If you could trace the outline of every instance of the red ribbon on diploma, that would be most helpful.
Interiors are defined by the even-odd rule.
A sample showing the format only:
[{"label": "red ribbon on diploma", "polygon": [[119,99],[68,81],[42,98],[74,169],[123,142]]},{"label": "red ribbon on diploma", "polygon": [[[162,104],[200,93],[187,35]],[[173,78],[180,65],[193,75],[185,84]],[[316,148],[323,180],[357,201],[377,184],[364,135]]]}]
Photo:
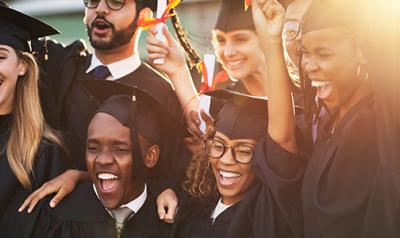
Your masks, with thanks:
[{"label": "red ribbon on diploma", "polygon": [[169,13],[172,8],[174,8],[180,4],[181,0],[171,0],[167,6],[167,7],[160,18],[150,18],[138,19],[137,25],[142,28],[146,30],[151,28],[155,26],[157,24],[162,22],[164,23],[173,15],[169,14]]},{"label": "red ribbon on diploma", "polygon": [[197,67],[198,71],[201,72],[202,76],[203,76],[203,80],[200,85],[200,90],[199,94],[201,95],[208,91],[212,90],[213,89],[212,85],[209,85],[208,80],[208,74],[206,66],[204,60],[202,60],[200,64]]}]

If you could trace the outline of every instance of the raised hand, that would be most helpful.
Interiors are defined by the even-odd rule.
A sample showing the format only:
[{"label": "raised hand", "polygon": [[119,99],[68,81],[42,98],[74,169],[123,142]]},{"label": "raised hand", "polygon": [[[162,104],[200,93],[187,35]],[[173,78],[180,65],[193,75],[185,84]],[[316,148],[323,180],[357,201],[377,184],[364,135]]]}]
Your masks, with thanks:
[{"label": "raised hand", "polygon": [[149,30],[149,34],[147,38],[147,46],[146,48],[148,52],[148,58],[150,63],[157,59],[164,58],[164,64],[152,64],[156,69],[166,74],[170,77],[172,77],[174,73],[185,67],[186,67],[185,62],[185,57],[178,46],[170,33],[166,27],[163,27],[162,31],[166,41],[161,41],[156,38],[157,31],[156,27]]},{"label": "raised hand", "polygon": [[281,4],[276,0],[252,0],[252,11],[254,23],[257,31],[262,42],[267,40],[266,44],[268,44],[268,41],[281,41],[282,31],[284,23],[285,15],[285,11]]}]

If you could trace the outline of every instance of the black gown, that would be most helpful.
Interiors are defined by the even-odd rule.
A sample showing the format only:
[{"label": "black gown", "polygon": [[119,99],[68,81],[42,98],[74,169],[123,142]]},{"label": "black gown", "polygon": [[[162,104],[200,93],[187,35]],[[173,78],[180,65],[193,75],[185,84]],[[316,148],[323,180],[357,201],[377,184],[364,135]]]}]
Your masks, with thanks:
[{"label": "black gown", "polygon": [[[35,226],[33,237],[42,238],[55,238],[113,238],[117,237],[115,225],[115,221],[105,209],[93,190],[93,185],[89,181],[81,184],[54,209],[47,207],[40,213],[40,218]],[[170,225],[162,222],[158,218],[155,202],[155,198],[148,187],[148,195],[145,202],[138,212],[129,219],[120,237],[149,238],[168,237]]]},{"label": "black gown", "polygon": [[[183,198],[183,204],[179,209],[170,237],[201,238],[221,237],[236,238],[283,238],[302,237],[302,224],[301,201],[297,196],[301,191],[301,186],[303,175],[303,171],[298,169],[305,165],[305,161],[297,156],[284,150],[277,145],[271,138],[267,136],[258,143],[252,163],[252,168],[257,178],[258,178],[246,193],[242,201],[229,208],[219,215],[213,226],[210,217],[218,201],[214,200],[204,200]],[[270,169],[265,158],[268,155],[273,163],[284,163],[284,168],[277,171],[278,175]]]},{"label": "black gown", "polygon": [[[96,110],[98,105],[94,101],[94,96],[87,92],[79,85],[78,80],[93,79],[93,75],[85,73],[91,61],[91,56],[85,48],[82,42],[77,41],[65,47],[48,39],[45,48],[42,41],[33,41],[33,48],[38,52],[37,57],[41,64],[42,72],[40,92],[42,105],[46,119],[52,126],[63,131],[66,137],[67,143],[73,159],[78,168],[84,170],[86,169],[85,156],[84,158],[87,127],[91,118]],[[115,81],[117,81],[136,86],[147,91],[179,119],[185,124],[183,112],[178,99],[173,88],[168,80],[146,64],[142,63],[138,69],[131,73]],[[152,169],[151,178],[160,180],[168,178],[178,179],[183,177],[186,166],[191,156],[191,154],[180,138],[167,138],[162,138],[161,147],[160,161],[154,169]],[[49,56],[48,60],[43,60],[46,50]]]},{"label": "black gown", "polygon": [[[272,161],[272,157],[266,157],[268,168],[275,173],[273,177],[268,175],[268,179],[278,178],[283,180],[275,189],[285,188],[290,189],[291,183],[287,179],[304,172],[301,192],[296,195],[297,191],[293,190],[291,198],[302,201],[302,206],[304,230],[302,235],[307,238],[322,237],[399,237],[400,211],[399,192],[397,188],[396,173],[393,173],[393,169],[384,159],[379,157],[377,145],[376,115],[373,97],[367,96],[351,108],[337,125],[333,133],[329,133],[330,123],[321,126],[313,153],[307,164],[295,163],[290,164],[286,161]],[[290,173],[281,175],[279,171],[283,171],[289,167],[297,168]],[[282,196],[278,194],[277,198],[284,202],[289,196]]]},{"label": "black gown", "polygon": [[240,204],[240,202],[228,208],[216,217],[213,223],[211,216],[212,212],[217,204],[217,200],[208,200],[187,198],[179,208],[170,236],[172,238],[221,238],[228,237],[228,231],[231,223]]},{"label": "black gown", "polygon": [[[36,219],[41,208],[47,204],[43,201],[40,202],[30,215],[26,211],[20,214],[17,210],[28,195],[32,192],[24,188],[12,171],[9,165],[6,155],[5,148],[10,132],[10,125],[12,118],[11,114],[4,116],[0,116],[0,146],[1,148],[0,161],[0,225],[1,237],[5,237],[9,238],[16,237],[29,237]],[[66,159],[64,154],[61,149],[47,141],[43,140],[41,143],[34,162],[33,173],[31,174],[32,190],[37,189],[45,182],[57,176],[70,167],[70,161]]]}]

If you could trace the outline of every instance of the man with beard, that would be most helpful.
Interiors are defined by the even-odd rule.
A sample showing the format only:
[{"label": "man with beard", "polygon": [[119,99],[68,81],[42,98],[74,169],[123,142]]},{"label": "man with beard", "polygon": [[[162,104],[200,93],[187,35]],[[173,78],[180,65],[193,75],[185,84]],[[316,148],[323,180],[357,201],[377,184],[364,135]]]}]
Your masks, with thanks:
[{"label": "man with beard", "polygon": [[[82,170],[86,169],[84,154],[86,131],[89,121],[96,108],[92,95],[81,88],[77,81],[95,78],[101,80],[113,80],[126,83],[146,90],[171,112],[179,118],[182,118],[182,110],[173,89],[168,81],[140,60],[137,48],[137,43],[142,30],[137,27],[137,20],[152,16],[152,12],[156,7],[156,0],[84,0],[85,8],[84,22],[86,26],[90,42],[94,49],[93,55],[88,53],[81,41],[77,41],[65,47],[50,40],[33,42],[33,46],[38,53],[37,57],[41,62],[43,71],[42,80],[41,97],[46,119],[52,126],[65,132],[66,141],[73,160],[78,168]],[[190,154],[180,139],[165,137],[162,142],[162,146],[168,149],[160,157],[181,158],[190,158]],[[183,174],[185,163],[176,163],[172,169],[170,161],[163,160],[163,164],[159,166],[156,171],[160,172],[158,179]]]}]

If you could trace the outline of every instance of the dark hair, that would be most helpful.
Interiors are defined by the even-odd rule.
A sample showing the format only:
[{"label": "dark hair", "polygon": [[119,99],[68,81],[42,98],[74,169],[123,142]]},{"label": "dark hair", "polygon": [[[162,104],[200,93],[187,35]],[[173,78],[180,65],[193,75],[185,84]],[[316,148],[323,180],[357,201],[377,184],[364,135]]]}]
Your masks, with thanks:
[{"label": "dark hair", "polygon": [[202,60],[202,59],[196,51],[192,45],[190,41],[179,17],[175,9],[173,9],[175,8],[171,9],[170,14],[172,15],[171,20],[173,24],[174,29],[176,33],[177,38],[181,46],[183,47],[188,58],[189,60],[191,68],[192,67],[199,64]]}]

